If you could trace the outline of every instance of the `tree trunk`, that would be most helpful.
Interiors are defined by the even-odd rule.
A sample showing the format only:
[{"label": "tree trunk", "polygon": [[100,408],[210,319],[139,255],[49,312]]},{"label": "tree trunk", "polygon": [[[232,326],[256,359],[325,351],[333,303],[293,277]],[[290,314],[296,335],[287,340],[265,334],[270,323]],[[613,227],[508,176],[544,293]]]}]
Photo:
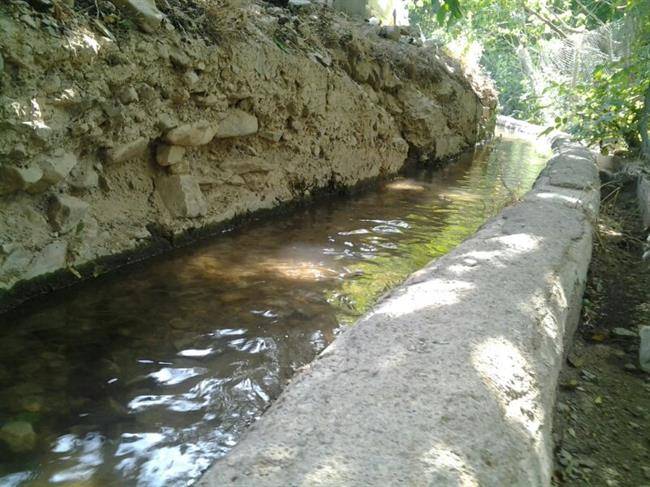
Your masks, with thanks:
[{"label": "tree trunk", "polygon": [[648,84],[645,92],[643,109],[639,121],[639,130],[642,143],[641,146],[641,151],[644,158],[650,161],[650,136],[648,132],[650,120],[650,84]]}]

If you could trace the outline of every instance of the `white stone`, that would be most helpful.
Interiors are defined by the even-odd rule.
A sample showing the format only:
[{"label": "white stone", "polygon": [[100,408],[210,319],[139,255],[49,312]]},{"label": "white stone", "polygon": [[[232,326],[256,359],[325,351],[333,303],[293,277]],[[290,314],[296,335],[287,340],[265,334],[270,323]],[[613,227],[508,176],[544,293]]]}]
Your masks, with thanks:
[{"label": "white stone", "polygon": [[78,161],[75,155],[71,152],[59,151],[51,155],[44,156],[38,161],[38,165],[42,173],[42,177],[35,182],[26,186],[26,191],[32,193],[39,193],[44,191],[49,187],[65,179],[76,165]]},{"label": "white stone", "polygon": [[612,335],[617,337],[626,338],[636,338],[638,334],[631,330],[624,328],[620,327],[616,327],[612,329]]},{"label": "white stone", "polygon": [[3,259],[0,259],[0,289],[10,289],[16,281],[20,279],[22,274],[32,259],[32,253],[21,246],[17,245],[7,249],[2,249],[5,255]]},{"label": "white stone", "polygon": [[197,105],[201,107],[215,107],[215,109],[220,109],[225,110],[227,107],[227,98],[213,94],[210,94],[206,96],[197,96],[195,99]]},{"label": "white stone", "polygon": [[98,187],[99,183],[99,175],[96,169],[88,161],[85,165],[79,164],[71,173],[69,180],[70,185],[75,189],[79,191],[89,191]]},{"label": "white stone", "polygon": [[67,242],[61,241],[55,241],[44,247],[41,251],[32,261],[29,265],[25,273],[22,277],[24,279],[31,279],[36,277],[54,272],[64,267],[66,263],[67,247]]},{"label": "white stone", "polygon": [[197,74],[194,70],[187,70],[183,75],[183,80],[185,84],[188,88],[194,87],[199,80],[199,76]]},{"label": "white stone", "polygon": [[232,109],[227,112],[225,118],[218,124],[215,137],[220,138],[236,137],[249,135],[257,133],[258,129],[258,121],[256,117],[242,110],[236,109]]},{"label": "white stone", "polygon": [[74,196],[57,194],[52,199],[48,211],[48,215],[50,223],[55,230],[63,234],[75,229],[85,216],[89,207],[88,203]]},{"label": "white stone", "polygon": [[158,163],[162,166],[169,166],[180,163],[183,159],[186,150],[183,146],[163,145],[159,145],[156,150],[156,159]]},{"label": "white stone", "polygon": [[172,129],[166,134],[165,139],[168,144],[184,146],[198,146],[207,144],[213,139],[216,130],[215,127],[206,121],[201,121],[195,123],[182,125]]},{"label": "white stone", "polygon": [[0,195],[7,194],[22,190],[26,190],[31,187],[41,179],[43,175],[43,171],[38,167],[33,165],[26,168],[22,168],[7,164],[2,164],[0,167]]},{"label": "white stone", "polygon": [[156,189],[165,205],[173,216],[193,218],[203,215],[207,212],[207,203],[196,180],[190,175],[170,175],[157,178]]},{"label": "white stone", "polygon": [[173,174],[189,174],[190,172],[190,166],[188,160],[184,160],[180,162],[169,166],[167,168],[168,173]]},{"label": "white stone", "polygon": [[105,161],[110,164],[115,164],[124,162],[128,160],[143,157],[146,153],[149,142],[147,138],[142,137],[135,140],[118,145],[108,149],[105,152]]},{"label": "white stone", "polygon": [[166,17],[157,7],[154,0],[115,0],[117,4],[126,8],[135,14],[137,23],[138,25],[143,31],[151,33],[157,30],[161,27],[162,23]]}]

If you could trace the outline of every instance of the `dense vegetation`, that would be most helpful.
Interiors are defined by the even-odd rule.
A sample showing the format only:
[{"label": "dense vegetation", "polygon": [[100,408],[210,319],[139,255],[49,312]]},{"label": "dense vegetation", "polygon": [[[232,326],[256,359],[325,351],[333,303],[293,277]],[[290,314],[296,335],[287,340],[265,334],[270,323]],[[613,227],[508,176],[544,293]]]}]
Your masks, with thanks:
[{"label": "dense vegetation", "polygon": [[417,0],[410,10],[411,22],[421,28],[426,37],[455,49],[469,66],[480,63],[492,76],[499,91],[503,113],[534,122],[567,130],[600,147],[604,154],[622,148],[650,158],[650,143],[648,139],[648,122],[650,115],[650,0],[459,0]]}]

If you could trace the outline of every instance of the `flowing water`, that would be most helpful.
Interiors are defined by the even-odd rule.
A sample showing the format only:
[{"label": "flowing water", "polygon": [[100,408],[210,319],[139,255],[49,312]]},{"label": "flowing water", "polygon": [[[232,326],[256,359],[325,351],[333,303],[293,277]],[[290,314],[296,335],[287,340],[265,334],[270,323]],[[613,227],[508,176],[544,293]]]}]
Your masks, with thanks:
[{"label": "flowing water", "polygon": [[310,361],[386,291],[433,258],[449,251],[472,233],[492,215],[529,188],[549,155],[531,142],[505,137],[436,171],[418,170],[369,192],[296,210],[287,216],[263,219],[205,242],[127,268],[108,277],[48,296],[0,317],[0,423],[32,424],[37,443],[20,445],[27,451],[17,452],[0,443],[0,485],[167,486],[191,484],[210,463],[233,447],[243,430],[276,398],[294,372]]}]

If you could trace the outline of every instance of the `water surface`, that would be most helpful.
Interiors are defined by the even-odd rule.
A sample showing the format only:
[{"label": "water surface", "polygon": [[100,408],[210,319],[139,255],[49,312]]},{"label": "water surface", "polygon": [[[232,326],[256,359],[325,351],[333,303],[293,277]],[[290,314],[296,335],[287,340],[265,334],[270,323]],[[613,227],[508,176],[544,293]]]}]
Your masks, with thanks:
[{"label": "water surface", "polygon": [[298,368],[306,364],[383,294],[433,258],[448,252],[504,206],[528,190],[549,155],[528,141],[503,138],[436,171],[421,169],[361,195],[323,203],[249,225],[194,246],[159,257],[104,278],[39,300],[0,318],[0,422],[29,421],[37,434],[37,445],[31,452],[16,454],[0,443],[0,485],[151,486],[187,485],[234,445],[244,428],[262,413]]}]

